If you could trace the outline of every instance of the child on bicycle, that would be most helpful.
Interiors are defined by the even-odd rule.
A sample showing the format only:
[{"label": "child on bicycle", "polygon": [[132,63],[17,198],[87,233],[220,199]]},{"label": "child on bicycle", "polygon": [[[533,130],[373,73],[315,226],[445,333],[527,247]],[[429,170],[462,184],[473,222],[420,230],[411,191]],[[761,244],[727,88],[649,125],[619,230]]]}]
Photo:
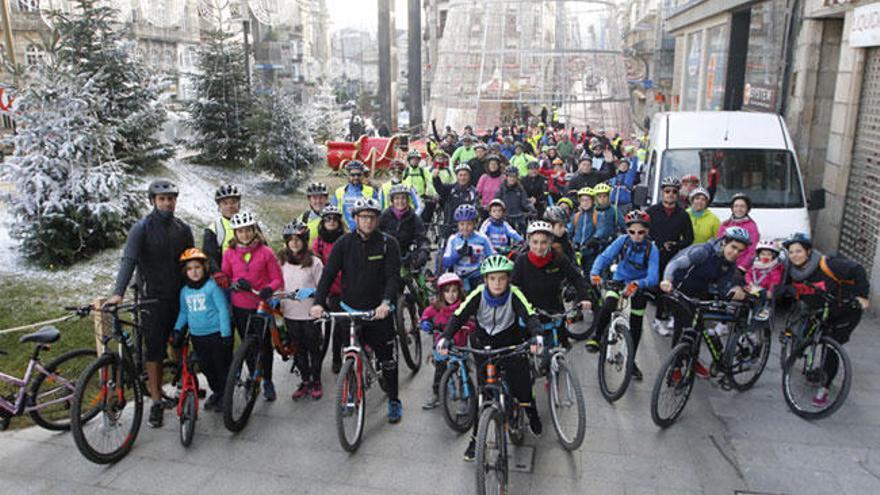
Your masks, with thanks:
[{"label": "child on bicycle", "polygon": [[[243,340],[247,334],[249,319],[256,314],[260,299],[269,299],[275,291],[281,290],[284,283],[280,266],[274,252],[267,246],[262,234],[258,231],[256,218],[248,212],[240,212],[232,217],[231,224],[235,237],[223,257],[222,270],[230,280],[234,281],[234,290],[231,297],[233,322]],[[266,401],[274,401],[276,397],[275,389],[272,380],[272,366],[274,355],[270,339],[265,339],[263,351],[263,390]],[[250,291],[259,291],[259,298]]]},{"label": "child on bicycle", "polygon": [[505,219],[506,205],[503,200],[496,198],[489,203],[489,216],[482,224],[479,230],[483,234],[488,237],[493,247],[498,251],[508,251],[516,244],[522,242],[523,238]]},{"label": "child on bicycle", "polygon": [[564,255],[569,259],[576,259],[576,255],[567,229],[567,225],[569,221],[569,214],[562,208],[558,206],[552,206],[546,209],[543,219],[551,225],[553,236],[551,245],[555,252]]},{"label": "child on bicycle", "polygon": [[[485,259],[480,266],[480,272],[484,282],[473,290],[454,313],[437,344],[437,348],[442,357],[447,355],[449,342],[469,319],[474,318],[476,322],[476,329],[471,338],[473,347],[483,348],[487,346],[494,349],[520,344],[531,338],[531,353],[537,354],[541,353],[543,341],[539,322],[531,305],[520,290],[509,282],[514,266],[513,262],[501,255],[494,255]],[[533,401],[532,384],[528,360],[524,356],[505,360],[499,363],[513,396],[522,405],[529,420],[529,428],[536,437],[542,433],[542,425]],[[472,436],[464,456],[465,460],[471,461],[475,458],[476,420]],[[485,385],[484,359],[475,355],[479,387]],[[525,322],[525,329],[520,325],[520,321]]]},{"label": "child on bicycle", "polygon": [[756,316],[758,321],[766,321],[769,317],[775,288],[781,284],[784,272],[784,266],[779,259],[780,250],[773,241],[760,241],[757,246],[755,258],[751,266],[746,272],[745,276],[747,291],[760,296],[760,308]]},{"label": "child on bicycle", "polygon": [[321,352],[322,338],[320,330],[309,315],[309,311],[314,302],[312,297],[320,279],[323,264],[308,247],[310,232],[308,225],[296,220],[286,226],[283,231],[284,246],[278,253],[286,292],[298,291],[296,300],[284,299],[281,304],[288,340],[297,343],[295,361],[303,381],[290,397],[295,401],[309,395],[316,401],[322,397],[321,372],[322,359]]},{"label": "child on bicycle", "polygon": [[593,188],[585,187],[578,190],[579,207],[572,217],[567,230],[571,233],[574,246],[577,251],[581,256],[580,262],[584,275],[588,274],[596,254],[594,235],[597,222],[594,206]]},{"label": "child on bicycle", "polygon": [[[656,286],[659,281],[659,251],[649,237],[651,220],[648,214],[641,210],[633,210],[624,217],[627,228],[627,234],[621,235],[598,256],[591,270],[591,283],[598,287],[602,281],[602,272],[618,259],[617,269],[612,276],[613,280],[626,283],[623,295],[631,299],[630,326],[633,342],[633,357],[637,352],[642,332],[642,323],[647,302],[645,291]],[[604,302],[593,329],[593,336],[585,342],[589,352],[599,351],[599,336],[609,324],[612,313],[616,310],[620,295],[614,291],[608,291]],[[632,374],[634,380],[642,380],[642,373],[634,362]]]},{"label": "child on bicycle", "polygon": [[477,215],[477,211],[475,207],[469,204],[464,204],[456,208],[453,218],[457,222],[458,232],[449,237],[441,260],[443,271],[453,271],[463,280],[466,291],[479,284],[480,276],[480,263],[489,256],[495,254],[491,241],[482,233],[475,230]]},{"label": "child on bicycle", "polygon": [[205,410],[223,411],[221,398],[225,389],[225,383],[232,357],[233,340],[227,299],[225,293],[209,276],[209,257],[196,247],[185,250],[180,257],[185,284],[180,293],[180,310],[172,333],[169,340],[175,349],[181,348],[184,342],[183,333],[184,327],[188,327],[194,350],[200,357],[200,369],[206,377],[212,393],[204,405]]},{"label": "child on bicycle", "polygon": [[[434,343],[440,339],[440,334],[445,328],[453,314],[457,310],[461,303],[464,295],[462,281],[455,273],[444,273],[437,281],[437,290],[438,296],[435,302],[426,308],[421,315],[420,324],[421,330],[434,336]],[[436,408],[439,404],[439,386],[442,376],[446,369],[446,361],[435,354],[435,371],[432,386],[432,394],[421,408],[428,410]],[[453,338],[454,344],[458,346],[466,345],[468,336],[473,329],[467,323],[460,331],[456,332]]]},{"label": "child on bicycle", "polygon": [[[311,244],[311,250],[320,260],[322,265],[326,265],[335,242],[346,232],[346,225],[343,221],[341,211],[335,205],[328,205],[321,211],[322,220],[318,230],[318,235]],[[332,342],[332,358],[331,369],[334,374],[338,374],[341,367],[341,350],[343,343],[343,330],[334,331]],[[339,275],[331,286],[328,298],[329,307],[333,311],[340,311],[339,303],[341,296],[341,275]]]}]

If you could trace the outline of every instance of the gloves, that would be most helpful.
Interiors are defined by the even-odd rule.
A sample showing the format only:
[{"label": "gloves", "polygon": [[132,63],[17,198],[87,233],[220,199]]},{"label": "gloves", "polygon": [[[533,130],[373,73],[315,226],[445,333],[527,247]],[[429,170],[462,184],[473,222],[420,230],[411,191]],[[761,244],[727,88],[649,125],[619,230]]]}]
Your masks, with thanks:
[{"label": "gloves", "polygon": [[184,338],[182,332],[179,330],[173,330],[170,335],[168,342],[172,348],[177,349],[181,349],[184,344]]},{"label": "gloves", "polygon": [[639,286],[637,282],[630,282],[626,287],[624,291],[624,295],[627,297],[631,296],[638,290]]},{"label": "gloves", "polygon": [[431,334],[433,330],[433,325],[430,321],[426,320],[422,320],[419,325],[419,327],[423,332]]},{"label": "gloves", "polygon": [[230,280],[226,273],[221,271],[217,271],[219,272],[214,273],[212,277],[217,285],[222,289],[228,289],[230,286]]},{"label": "gloves", "polygon": [[315,294],[316,290],[315,288],[301,288],[297,290],[296,300],[302,301],[311,297]]},{"label": "gloves", "polygon": [[242,291],[251,291],[252,289],[250,282],[245,279],[241,278],[236,281],[234,285],[234,289]]},{"label": "gloves", "polygon": [[270,287],[266,287],[262,288],[259,292],[259,297],[264,300],[269,301],[267,300],[271,299],[274,294],[274,290]]},{"label": "gloves", "polygon": [[592,285],[597,286],[601,285],[602,280],[601,276],[597,275],[591,275],[591,281]]},{"label": "gloves", "polygon": [[456,251],[461,257],[470,256],[472,255],[473,251],[472,247],[470,246],[469,245],[467,241],[465,241]]},{"label": "gloves", "polygon": [[227,337],[221,337],[221,342],[224,348],[230,349],[233,347],[234,339],[232,335],[231,335]]}]

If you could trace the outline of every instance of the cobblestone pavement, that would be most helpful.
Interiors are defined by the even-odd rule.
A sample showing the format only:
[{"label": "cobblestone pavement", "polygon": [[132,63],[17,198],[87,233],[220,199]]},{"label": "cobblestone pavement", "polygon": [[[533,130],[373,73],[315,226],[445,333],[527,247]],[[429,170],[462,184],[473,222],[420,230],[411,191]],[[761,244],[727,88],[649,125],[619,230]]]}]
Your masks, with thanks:
[{"label": "cobblestone pavement", "polygon": [[[603,400],[596,384],[596,358],[579,346],[571,352],[586,393],[588,424],[586,439],[581,450],[568,454],[557,442],[550,421],[542,385],[535,386],[546,431],[540,440],[527,436],[526,444],[535,447],[532,473],[514,473],[511,493],[643,494],[734,493],[813,494],[880,494],[880,321],[867,318],[847,346],[856,373],[848,402],[831,418],[814,422],[803,421],[788,411],[782,396],[777,340],[766,371],[753,389],[743,393],[725,391],[711,382],[699,381],[679,422],[663,432],[650,421],[650,391],[660,360],[669,350],[669,341],[646,329],[638,361],[647,379],[632,385],[626,396],[612,406]],[[388,425],[385,420],[386,402],[374,388],[369,395],[365,439],[357,454],[347,454],[338,445],[333,418],[331,385],[324,400],[293,402],[288,398],[298,381],[279,360],[276,366],[278,402],[259,402],[248,427],[236,436],[226,431],[218,414],[207,412],[200,417],[194,442],[188,450],[178,443],[176,418],[167,411],[163,429],[151,429],[145,424],[129,457],[110,467],[91,464],[79,455],[69,434],[58,434],[31,428],[0,434],[0,492],[7,494],[34,493],[153,493],[157,494],[222,493],[359,493],[474,493],[474,465],[461,460],[468,436],[458,436],[446,427],[438,410],[426,412],[420,407],[428,392],[433,369],[425,367],[415,377],[401,369],[401,394],[406,413],[400,425]],[[325,385],[333,384],[333,377],[325,366]]]}]

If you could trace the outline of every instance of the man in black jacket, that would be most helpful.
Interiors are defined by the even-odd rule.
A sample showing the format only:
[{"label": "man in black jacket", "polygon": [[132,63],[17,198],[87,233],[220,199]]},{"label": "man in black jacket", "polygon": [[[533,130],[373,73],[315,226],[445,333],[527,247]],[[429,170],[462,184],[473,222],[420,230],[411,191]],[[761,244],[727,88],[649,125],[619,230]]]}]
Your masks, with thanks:
[{"label": "man in black jacket", "polygon": [[611,175],[592,169],[592,159],[587,155],[582,155],[579,160],[578,165],[577,174],[569,181],[567,190],[576,192],[583,188],[588,187],[592,188],[596,185],[609,179]]},{"label": "man in black jacket", "polygon": [[398,397],[398,369],[394,357],[395,335],[393,320],[392,302],[396,301],[400,284],[400,251],[396,239],[377,230],[378,218],[381,210],[377,201],[371,198],[358,198],[354,204],[352,211],[356,221],[356,231],[344,235],[335,243],[321,276],[315,296],[315,304],[310,311],[311,316],[316,319],[321,317],[328,305],[327,298],[331,285],[340,273],[342,285],[341,307],[355,311],[375,311],[375,319],[363,323],[363,344],[371,346],[380,363],[384,379],[387,385],[388,405],[388,421],[395,424],[402,419],[402,405]]},{"label": "man in black jacket", "polygon": [[538,218],[542,217],[547,203],[548,186],[546,177],[538,173],[539,162],[535,161],[527,163],[527,175],[522,178],[522,184],[526,192],[530,202],[536,209]]},{"label": "man in black jacket", "polygon": [[475,187],[470,184],[470,178],[471,174],[470,167],[466,164],[460,164],[455,167],[456,181],[454,184],[446,184],[440,179],[439,174],[440,170],[435,168],[433,172],[433,184],[443,204],[444,221],[442,234],[445,238],[454,233],[457,227],[453,217],[456,209],[463,204],[470,204],[476,206],[477,202],[477,193]]},{"label": "man in black jacket", "polygon": [[163,422],[163,405],[161,401],[162,363],[166,355],[167,341],[176,321],[179,310],[179,296],[183,281],[179,258],[185,250],[195,246],[191,227],[174,216],[179,191],[176,185],[167,180],[159,179],[149,184],[148,195],[153,211],[134,225],[129,232],[124,249],[113,295],[105,301],[108,306],[121,304],[132,276],[137,268],[137,283],[144,298],[159,300],[148,308],[149,312],[142,313],[141,330],[144,336],[146,369],[148,376],[148,387],[152,402],[149,417],[149,424],[154,427],[161,427]]}]

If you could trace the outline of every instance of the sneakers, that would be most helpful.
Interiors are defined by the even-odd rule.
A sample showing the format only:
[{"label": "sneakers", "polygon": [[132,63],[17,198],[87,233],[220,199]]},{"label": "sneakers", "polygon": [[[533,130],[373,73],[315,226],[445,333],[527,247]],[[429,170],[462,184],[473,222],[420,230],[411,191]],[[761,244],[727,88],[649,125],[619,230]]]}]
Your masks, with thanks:
[{"label": "sneakers", "polygon": [[812,400],[812,405],[818,408],[823,408],[827,405],[829,398],[829,393],[828,388],[824,387],[820,387]]},{"label": "sneakers", "polygon": [[600,343],[596,337],[590,337],[585,343],[586,350],[591,353],[596,353],[599,351]]},{"label": "sneakers", "polygon": [[315,381],[317,382],[313,382],[311,389],[310,394],[313,400],[320,400],[323,396],[323,390],[322,385],[320,381]]},{"label": "sneakers", "polygon": [[163,423],[164,410],[163,406],[161,402],[154,402],[150,409],[149,418],[149,422],[150,426],[154,428],[158,428],[162,427]]},{"label": "sneakers", "polygon": [[765,309],[760,310],[755,317],[755,320],[763,322],[768,320],[770,315],[770,310],[765,308]]},{"label": "sneakers", "polygon": [[697,377],[704,379],[709,378],[710,374],[708,369],[698,360],[697,360],[694,366],[694,371]]},{"label": "sneakers", "polygon": [[641,371],[638,367],[636,363],[633,363],[632,375],[632,379],[636,381],[642,381],[643,379],[643,375]]},{"label": "sneakers", "polygon": [[656,319],[652,321],[652,329],[657,333],[662,336],[667,336],[671,334],[671,331],[668,329],[666,324],[664,324],[663,320]]},{"label": "sneakers", "polygon": [[465,452],[463,457],[466,462],[473,462],[475,459],[475,438],[471,437],[467,448]]},{"label": "sneakers", "polygon": [[263,391],[265,400],[270,402],[276,400],[277,397],[273,382],[268,380],[263,382]]},{"label": "sneakers", "polygon": [[403,410],[401,402],[398,400],[389,400],[388,405],[388,413],[387,417],[389,423],[395,424],[400,422],[402,418]]},{"label": "sneakers", "polygon": [[535,407],[531,406],[524,409],[528,418],[529,428],[532,434],[536,437],[540,437],[543,431],[541,420]]},{"label": "sneakers", "polygon": [[669,330],[673,330],[675,326],[675,320],[673,316],[670,316],[666,324],[666,328]]},{"label": "sneakers", "polygon": [[439,395],[435,392],[430,395],[426,401],[422,406],[422,410],[430,410],[435,408],[439,406]]},{"label": "sneakers", "polygon": [[307,382],[302,382],[297,389],[291,396],[292,400],[299,400],[306,396],[310,391],[311,387],[311,383]]}]

